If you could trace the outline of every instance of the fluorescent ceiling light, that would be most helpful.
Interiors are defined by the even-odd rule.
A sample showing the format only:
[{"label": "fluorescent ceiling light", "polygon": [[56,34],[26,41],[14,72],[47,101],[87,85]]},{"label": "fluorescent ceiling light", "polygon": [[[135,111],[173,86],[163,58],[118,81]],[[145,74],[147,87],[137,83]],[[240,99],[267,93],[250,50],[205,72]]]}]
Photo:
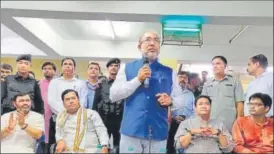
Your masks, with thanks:
[{"label": "fluorescent ceiling light", "polygon": [[179,31],[192,32],[199,32],[200,30],[201,29],[193,28],[178,28],[164,27],[164,30],[171,31]]}]

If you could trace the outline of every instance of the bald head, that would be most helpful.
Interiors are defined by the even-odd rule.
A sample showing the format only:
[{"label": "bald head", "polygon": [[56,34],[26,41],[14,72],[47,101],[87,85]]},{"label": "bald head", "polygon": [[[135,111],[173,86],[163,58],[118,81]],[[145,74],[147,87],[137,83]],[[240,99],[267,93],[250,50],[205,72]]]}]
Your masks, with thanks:
[{"label": "bald head", "polygon": [[149,35],[153,35],[159,38],[160,41],[160,38],[157,32],[155,31],[146,31],[148,32],[144,32],[139,38],[139,43],[141,43],[143,39],[144,38]]},{"label": "bald head", "polygon": [[152,61],[156,60],[158,57],[159,52],[160,48],[160,39],[157,33],[153,31],[147,31],[149,32],[145,32],[139,39],[138,48],[142,53],[143,57],[145,57]]}]

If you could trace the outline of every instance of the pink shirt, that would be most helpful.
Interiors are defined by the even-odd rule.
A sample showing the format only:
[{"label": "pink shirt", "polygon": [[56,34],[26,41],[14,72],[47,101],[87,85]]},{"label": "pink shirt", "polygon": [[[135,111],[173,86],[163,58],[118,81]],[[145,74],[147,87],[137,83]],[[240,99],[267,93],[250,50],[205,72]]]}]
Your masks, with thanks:
[{"label": "pink shirt", "polygon": [[39,83],[42,97],[44,104],[44,108],[45,124],[45,142],[48,143],[49,131],[50,117],[51,119],[52,113],[52,112],[48,104],[48,88],[50,81],[46,79],[42,79],[44,80],[40,80]]}]

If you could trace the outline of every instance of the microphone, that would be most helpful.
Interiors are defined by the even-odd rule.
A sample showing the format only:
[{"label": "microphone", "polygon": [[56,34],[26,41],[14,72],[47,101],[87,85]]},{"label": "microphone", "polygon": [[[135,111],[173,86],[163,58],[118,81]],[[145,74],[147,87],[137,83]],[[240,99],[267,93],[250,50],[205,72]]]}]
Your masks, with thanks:
[{"label": "microphone", "polygon": [[[146,78],[144,81],[144,87],[147,88],[149,87],[149,78]],[[149,68],[149,60],[150,59],[146,58],[144,60],[144,64],[143,62],[144,66],[148,66]]]}]

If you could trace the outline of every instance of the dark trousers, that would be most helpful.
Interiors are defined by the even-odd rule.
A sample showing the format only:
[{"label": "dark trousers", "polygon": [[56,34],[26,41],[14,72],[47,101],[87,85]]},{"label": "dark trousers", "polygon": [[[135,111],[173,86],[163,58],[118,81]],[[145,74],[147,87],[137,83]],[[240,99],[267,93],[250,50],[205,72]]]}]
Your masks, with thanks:
[{"label": "dark trousers", "polygon": [[176,150],[174,146],[174,137],[176,133],[179,126],[179,124],[175,121],[177,120],[172,119],[172,120],[169,132],[167,143],[167,154],[175,154],[176,151],[174,150]]},{"label": "dark trousers", "polygon": [[122,115],[105,115],[103,118],[104,123],[107,129],[109,137],[113,136],[113,145],[117,147],[119,147],[120,139],[120,129],[122,117]]},{"label": "dark trousers", "polygon": [[55,123],[53,119],[52,116],[50,120],[49,133],[49,139],[48,143],[49,141],[48,145],[55,144],[56,143],[56,139],[55,136],[56,130],[55,125],[56,127],[56,121]]}]

